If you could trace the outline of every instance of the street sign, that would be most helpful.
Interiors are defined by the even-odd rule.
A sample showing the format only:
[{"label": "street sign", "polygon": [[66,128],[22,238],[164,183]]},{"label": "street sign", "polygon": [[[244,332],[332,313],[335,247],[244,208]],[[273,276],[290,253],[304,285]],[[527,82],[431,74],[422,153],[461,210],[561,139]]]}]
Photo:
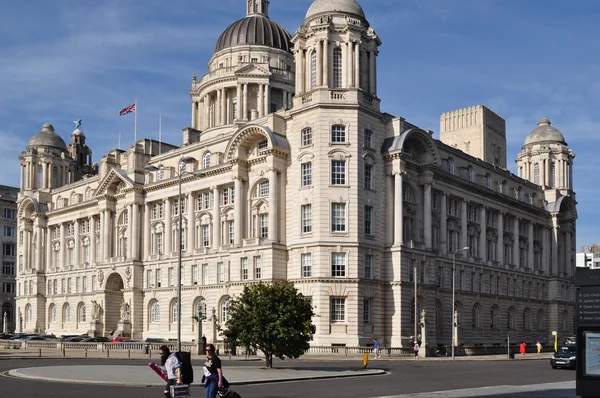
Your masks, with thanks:
[{"label": "street sign", "polygon": [[577,291],[577,311],[576,315],[579,324],[593,323],[597,325],[600,321],[600,286],[582,286]]}]

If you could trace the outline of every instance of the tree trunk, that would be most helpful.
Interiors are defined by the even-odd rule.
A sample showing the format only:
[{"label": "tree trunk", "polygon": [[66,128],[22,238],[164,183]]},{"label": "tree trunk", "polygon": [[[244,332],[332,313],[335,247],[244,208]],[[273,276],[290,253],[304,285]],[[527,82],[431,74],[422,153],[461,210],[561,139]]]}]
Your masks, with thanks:
[{"label": "tree trunk", "polygon": [[266,367],[267,369],[271,369],[272,367],[273,356],[272,353],[265,353],[266,363]]}]

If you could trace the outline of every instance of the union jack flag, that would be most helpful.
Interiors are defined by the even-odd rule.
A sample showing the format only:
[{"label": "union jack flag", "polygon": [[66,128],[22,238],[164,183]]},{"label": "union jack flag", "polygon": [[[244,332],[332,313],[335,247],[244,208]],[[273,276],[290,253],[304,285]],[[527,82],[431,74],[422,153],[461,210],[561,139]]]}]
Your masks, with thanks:
[{"label": "union jack flag", "polygon": [[119,115],[125,115],[130,113],[135,112],[136,108],[136,104],[135,103],[133,104],[128,106],[119,111]]}]

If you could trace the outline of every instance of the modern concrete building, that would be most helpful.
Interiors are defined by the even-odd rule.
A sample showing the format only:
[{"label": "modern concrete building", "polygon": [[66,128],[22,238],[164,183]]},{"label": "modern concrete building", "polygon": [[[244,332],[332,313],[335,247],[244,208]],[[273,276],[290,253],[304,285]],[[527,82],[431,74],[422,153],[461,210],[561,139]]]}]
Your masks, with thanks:
[{"label": "modern concrete building", "polygon": [[582,247],[581,251],[576,253],[576,266],[579,267],[593,268],[594,269],[600,268],[600,245],[594,244],[595,245]]},{"label": "modern concrete building", "polygon": [[0,333],[8,332],[12,332],[16,329],[15,306],[16,289],[15,287],[17,240],[17,196],[19,192],[18,188],[0,185],[0,230],[2,234],[0,236],[0,243],[2,250],[0,257],[2,268],[0,275]]},{"label": "modern concrete building", "polygon": [[[247,0],[247,15],[227,28],[218,41],[204,77],[191,79],[191,125],[183,129],[181,144],[169,145],[145,139],[134,143],[126,150],[112,150],[93,165],[81,129],[73,132],[69,148],[49,124],[33,137],[21,156],[22,178],[19,199],[19,230],[24,236],[17,253],[24,258],[19,266],[17,308],[24,313],[23,329],[63,334],[86,333],[104,334],[115,328],[136,337],[176,337],[178,310],[176,280],[179,247],[183,254],[182,338],[194,340],[198,326],[192,316],[201,311],[207,315],[202,328],[209,341],[221,340],[217,325],[227,321],[229,300],[255,281],[291,280],[313,303],[316,311],[314,345],[366,345],[376,336],[385,346],[406,347],[414,335],[415,299],[429,344],[450,344],[456,309],[458,342],[465,344],[500,344],[506,339],[551,341],[551,331],[573,334],[576,203],[572,177],[573,157],[562,134],[545,119],[531,132],[517,158],[518,177],[507,170],[505,121],[484,105],[442,114],[440,122],[441,140],[403,118],[380,112],[376,62],[381,41],[355,0],[314,0],[294,37],[268,17],[268,1]],[[452,260],[456,257],[456,303],[452,302]],[[417,298],[414,294],[414,274],[418,280]]]}]

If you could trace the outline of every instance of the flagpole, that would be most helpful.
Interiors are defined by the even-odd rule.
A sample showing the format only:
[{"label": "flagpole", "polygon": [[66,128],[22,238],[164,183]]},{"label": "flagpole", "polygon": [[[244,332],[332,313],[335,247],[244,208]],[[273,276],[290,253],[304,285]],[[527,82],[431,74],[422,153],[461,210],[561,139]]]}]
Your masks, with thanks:
[{"label": "flagpole", "polygon": [[116,148],[120,150],[121,148],[121,132],[119,129],[118,136],[118,148]]},{"label": "flagpole", "polygon": [[137,97],[134,102],[135,109],[134,110],[134,145],[136,141],[137,143],[137,111],[138,113],[137,105]]},{"label": "flagpole", "polygon": [[162,140],[162,116],[163,115],[159,114],[159,149],[158,153],[159,155],[163,152],[161,152]]}]

